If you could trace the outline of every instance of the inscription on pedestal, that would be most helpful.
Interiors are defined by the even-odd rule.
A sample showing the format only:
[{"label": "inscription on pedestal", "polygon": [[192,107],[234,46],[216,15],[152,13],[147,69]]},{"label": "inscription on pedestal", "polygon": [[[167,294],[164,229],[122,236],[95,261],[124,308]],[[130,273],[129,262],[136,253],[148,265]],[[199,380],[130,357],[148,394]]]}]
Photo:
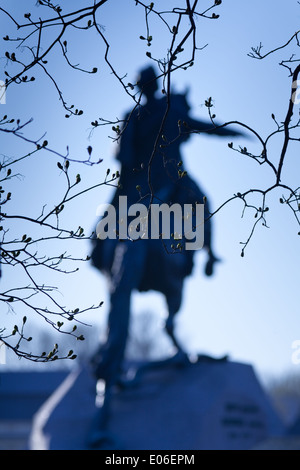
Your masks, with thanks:
[{"label": "inscription on pedestal", "polygon": [[254,404],[242,402],[243,401],[229,401],[224,404],[223,412],[220,419],[220,423],[225,433],[227,438],[233,440],[237,439],[241,440],[252,440],[263,438],[266,432],[265,419],[260,407]]}]

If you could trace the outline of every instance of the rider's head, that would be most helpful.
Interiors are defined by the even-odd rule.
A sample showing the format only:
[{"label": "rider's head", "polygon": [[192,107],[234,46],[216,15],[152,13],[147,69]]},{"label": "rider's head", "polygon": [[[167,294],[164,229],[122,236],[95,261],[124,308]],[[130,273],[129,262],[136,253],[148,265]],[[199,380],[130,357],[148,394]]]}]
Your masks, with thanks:
[{"label": "rider's head", "polygon": [[148,66],[150,67],[147,67],[141,71],[137,80],[137,84],[140,89],[147,99],[148,100],[154,97],[154,95],[158,88],[157,82],[157,78],[153,66]]}]

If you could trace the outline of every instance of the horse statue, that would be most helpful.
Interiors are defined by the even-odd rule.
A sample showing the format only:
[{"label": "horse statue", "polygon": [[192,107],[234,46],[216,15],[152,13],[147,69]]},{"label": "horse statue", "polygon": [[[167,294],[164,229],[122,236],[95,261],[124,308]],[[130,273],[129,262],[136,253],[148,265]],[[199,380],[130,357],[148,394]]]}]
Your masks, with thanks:
[{"label": "horse statue", "polygon": [[[156,98],[157,81],[154,69],[150,67],[141,72],[138,85],[147,102],[125,117],[125,128],[121,136],[117,157],[121,165],[120,180],[111,204],[117,210],[117,218],[120,225],[118,203],[120,196],[126,196],[130,205],[141,201],[145,204],[158,201],[170,204],[203,204],[204,199],[204,247],[208,257],[205,270],[206,275],[212,275],[214,265],[218,260],[212,248],[212,228],[209,204],[202,191],[192,178],[185,171],[179,146],[190,137],[191,132],[200,131],[219,136],[235,136],[240,134],[224,127],[215,127],[212,123],[195,120],[189,116],[189,106],[185,95],[172,93],[169,97]],[[173,249],[174,240],[150,239],[142,240],[120,239],[119,238],[94,239],[91,257],[93,265],[107,277],[109,282],[110,303],[107,338],[93,357],[92,362],[96,376],[104,380],[108,385],[113,384],[122,376],[122,368],[127,339],[130,314],[130,300],[133,289],[142,292],[153,290],[160,292],[165,296],[168,309],[168,315],[165,326],[167,332],[178,351],[183,351],[174,333],[174,319],[181,306],[184,279],[192,273],[194,251],[181,248],[177,251]]]}]

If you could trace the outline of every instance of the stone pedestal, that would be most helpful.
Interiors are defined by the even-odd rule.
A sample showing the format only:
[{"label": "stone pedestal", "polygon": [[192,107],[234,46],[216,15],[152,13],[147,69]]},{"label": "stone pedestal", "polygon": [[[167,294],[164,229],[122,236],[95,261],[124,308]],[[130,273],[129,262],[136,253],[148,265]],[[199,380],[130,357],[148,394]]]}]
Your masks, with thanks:
[{"label": "stone pedestal", "polygon": [[[98,449],[133,450],[232,450],[245,450],[253,448],[270,437],[284,435],[284,429],[257,379],[253,369],[250,365],[231,362],[210,362],[205,360],[180,366],[168,362],[157,367],[146,369],[135,386],[113,390],[110,401],[110,412],[106,430],[112,440],[98,443]],[[42,447],[51,450],[87,449],[91,429],[103,411],[95,405],[96,382],[85,368],[72,373],[50,399],[43,406],[35,418],[30,448],[38,449]]]}]

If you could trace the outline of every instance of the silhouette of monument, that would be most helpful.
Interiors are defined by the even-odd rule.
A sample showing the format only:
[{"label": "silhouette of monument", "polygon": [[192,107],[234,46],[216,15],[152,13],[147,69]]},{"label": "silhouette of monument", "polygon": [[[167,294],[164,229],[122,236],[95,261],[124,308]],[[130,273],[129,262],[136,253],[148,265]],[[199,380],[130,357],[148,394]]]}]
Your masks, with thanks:
[{"label": "silhouette of monument", "polygon": [[[173,252],[171,239],[124,239],[109,237],[103,240],[95,239],[92,254],[93,265],[108,277],[110,290],[110,307],[107,339],[92,358],[93,374],[89,366],[73,371],[43,405],[34,420],[30,447],[35,450],[84,449],[115,450],[166,450],[251,449],[271,436],[283,435],[284,429],[255,375],[251,365],[235,363],[224,358],[215,358],[199,355],[194,361],[183,351],[174,333],[174,318],[180,307],[184,280],[192,272],[194,251],[183,249]],[[190,119],[186,95],[174,95],[156,98],[157,82],[154,70],[148,67],[140,73],[139,86],[146,102],[126,116],[117,157],[121,164],[121,185],[114,194],[112,205],[116,208],[117,230],[122,229],[122,214],[118,206],[119,196],[127,196],[129,205],[142,201],[145,205],[158,202],[196,205],[203,202],[203,192],[188,174],[184,176],[180,144],[190,137],[191,131],[198,130],[216,135],[238,135],[233,131],[223,128],[214,129],[211,123]],[[163,360],[136,364],[125,360],[124,355],[128,332],[131,293],[135,289],[140,291],[157,290],[165,296],[168,306],[166,329],[178,351],[174,356]],[[209,217],[209,205],[206,200],[205,213],[204,248],[207,252],[206,275],[211,275],[216,258],[212,245],[212,226]],[[130,373],[133,365],[135,374],[131,380]],[[153,223],[150,211],[149,224]]]},{"label": "silhouette of monument", "polygon": [[[119,196],[126,195],[130,205],[142,201],[144,205],[152,201],[168,203],[190,204],[203,203],[204,193],[190,176],[184,173],[184,166],[180,149],[181,144],[189,138],[192,131],[201,131],[219,136],[234,136],[240,133],[224,127],[218,128],[210,122],[198,121],[189,116],[190,107],[184,94],[173,94],[159,98],[155,97],[158,87],[155,72],[152,66],[142,70],[137,83],[146,102],[133,112],[126,115],[124,120],[125,124],[116,158],[121,162],[120,187],[116,190],[111,204],[118,210]],[[122,363],[127,340],[130,311],[130,298],[133,290],[144,291],[153,290],[161,292],[166,298],[168,309],[166,329],[178,351],[183,352],[174,334],[174,318],[181,305],[184,279],[192,273],[194,251],[181,249],[179,253],[172,253],[171,245],[175,240],[166,241],[149,239],[136,241],[112,239],[95,240],[91,258],[94,266],[108,277],[110,292],[110,305],[107,340],[99,349],[92,360],[96,376],[105,380],[107,385],[114,384],[122,375]],[[206,198],[205,207],[205,219],[204,248],[207,252],[208,258],[205,270],[206,275],[211,275],[217,258],[214,253],[211,240],[212,228],[209,216],[209,204]]]}]

